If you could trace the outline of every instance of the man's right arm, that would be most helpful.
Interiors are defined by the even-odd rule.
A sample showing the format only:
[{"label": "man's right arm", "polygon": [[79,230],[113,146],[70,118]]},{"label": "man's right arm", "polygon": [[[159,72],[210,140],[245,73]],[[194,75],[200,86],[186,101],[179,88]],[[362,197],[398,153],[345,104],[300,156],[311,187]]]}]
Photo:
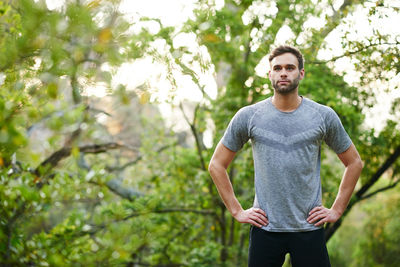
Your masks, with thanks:
[{"label": "man's right arm", "polygon": [[217,146],[213,155],[210,162],[208,169],[215,185],[216,185],[219,194],[228,210],[236,220],[242,223],[249,223],[255,226],[260,227],[268,224],[268,220],[264,211],[258,208],[252,208],[244,210],[235,196],[234,191],[227,172],[227,168],[234,158],[236,153],[230,150],[224,145],[220,142]]}]

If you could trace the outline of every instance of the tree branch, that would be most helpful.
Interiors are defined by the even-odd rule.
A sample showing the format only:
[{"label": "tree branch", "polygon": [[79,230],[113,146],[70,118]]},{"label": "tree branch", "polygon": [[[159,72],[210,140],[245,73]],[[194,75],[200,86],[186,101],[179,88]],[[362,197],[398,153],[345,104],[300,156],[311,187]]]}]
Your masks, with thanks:
[{"label": "tree branch", "polygon": [[331,16],[327,18],[327,22],[325,26],[320,30],[319,35],[318,33],[319,38],[314,38],[312,46],[307,50],[314,56],[311,58],[316,58],[316,56],[322,43],[329,33],[333,31],[337,26],[342,18],[346,17],[348,8],[353,5],[356,4],[361,4],[366,0],[344,0],[344,1],[338,10],[334,11],[334,12]]},{"label": "tree branch", "polygon": [[195,139],[196,146],[198,154],[198,155],[200,159],[201,168],[205,171],[207,171],[207,167],[206,166],[205,161],[202,154],[202,150],[203,145],[198,136],[197,130],[195,124],[197,114],[198,108],[199,110],[200,103],[197,104],[195,108],[194,113],[193,122],[191,123],[185,113],[183,108],[182,101],[179,106],[181,111],[182,112],[186,122],[187,122],[190,127],[192,133]]},{"label": "tree branch", "polygon": [[[203,95],[207,99],[210,101],[212,101],[212,99],[209,94],[206,93],[204,89],[204,86],[201,86],[200,82],[197,75],[193,70],[188,67],[178,58],[176,58],[175,61],[176,64],[180,66],[182,73],[190,76],[193,82],[196,84]],[[170,51],[172,54],[173,50],[172,47],[171,47]]]},{"label": "tree branch", "polygon": [[97,113],[101,113],[104,114],[109,117],[111,117],[113,116],[109,113],[103,110],[91,107],[88,107],[89,110]]},{"label": "tree branch", "polygon": [[[334,223],[328,223],[325,228],[325,238],[327,242],[340,226],[342,222],[342,218],[350,211],[355,204],[362,200],[364,195],[378,180],[382,175],[400,156],[400,145],[395,150],[389,157],[368,181],[356,192],[354,196],[351,200],[343,216],[339,220]],[[370,194],[377,194],[377,191]],[[396,181],[395,184],[396,184],[400,181]],[[383,191],[385,190],[380,190]]]},{"label": "tree branch", "polygon": [[[36,176],[40,177],[42,168],[47,168],[47,170],[54,168],[61,160],[71,155],[72,147],[64,147],[59,150],[55,152],[49,157],[40,164],[33,172]],[[92,153],[96,154],[105,152],[112,149],[126,148],[127,146],[116,143],[107,143],[103,144],[96,144],[77,147],[80,152],[85,153]],[[36,185],[40,189],[44,183],[44,179],[39,179]]]},{"label": "tree branch", "polygon": [[384,45],[400,45],[400,42],[393,43],[387,42],[384,43],[370,44],[359,49],[354,51],[346,52],[345,54],[331,58],[332,59],[321,61],[312,61],[308,63],[313,64],[322,64],[330,62],[333,62],[341,58],[356,54],[361,52],[367,49],[375,46]]},{"label": "tree branch", "polygon": [[174,213],[192,213],[204,215],[216,215],[216,212],[213,210],[199,210],[190,208],[186,208],[182,207],[183,208],[169,208],[165,209],[148,211],[142,212],[134,213],[124,218],[127,219],[143,215],[151,214],[155,214]]},{"label": "tree branch", "polygon": [[[328,18],[328,22],[326,27],[321,30],[321,35],[323,38],[327,36],[332,30],[336,28],[337,24],[337,22],[341,20],[345,15],[346,12],[345,12],[347,8],[353,4],[354,4],[355,1],[353,0],[344,0],[342,4],[338,10],[334,11],[334,13]],[[361,3],[364,1],[360,1]]]},{"label": "tree branch", "polygon": [[92,225],[95,229],[92,230],[87,232],[92,234],[97,232],[105,228],[111,224],[111,223],[115,223],[128,220],[135,217],[152,214],[156,214],[175,213],[193,213],[202,215],[206,216],[207,215],[216,216],[216,212],[212,210],[200,210],[188,208],[166,208],[168,209],[157,210],[153,210],[133,213],[120,219],[117,219],[110,222],[105,223],[98,225]]},{"label": "tree branch", "polygon": [[[137,164],[141,159],[142,161],[143,156],[141,155],[139,155],[135,160],[128,162],[121,166],[113,166],[115,167],[108,166],[105,168],[106,170],[111,172],[114,171],[121,171],[128,167]],[[158,153],[159,153],[168,148],[172,146],[177,144],[175,143],[172,144],[163,146],[155,151]]]},{"label": "tree branch", "polygon": [[364,196],[359,200],[362,200],[367,199],[373,196],[378,193],[382,192],[395,187],[400,181],[400,180],[398,180],[392,184],[389,185],[379,189]]},{"label": "tree branch", "polygon": [[27,208],[26,204],[24,201],[15,211],[13,216],[9,219],[5,227],[6,231],[7,241],[7,245],[5,255],[5,259],[7,263],[10,260],[11,254],[12,239],[14,228],[16,227],[15,223],[25,212]]},{"label": "tree branch", "polygon": [[[67,109],[65,110],[57,110],[50,113],[44,116],[39,120],[27,127],[27,132],[29,137],[30,136],[32,132],[37,126],[38,125],[45,122],[51,118],[54,115],[61,117],[65,115],[65,113],[69,112],[79,107],[81,105],[79,104],[74,104]],[[90,108],[88,105],[84,108],[87,110],[91,109]]]},{"label": "tree branch", "polygon": [[249,29],[249,39],[246,46],[246,52],[244,54],[244,62],[247,66],[249,58],[251,51],[251,41],[252,43],[251,32],[254,27],[255,27],[258,22],[258,18],[256,17],[251,24],[250,28]]},{"label": "tree branch", "polygon": [[361,199],[368,189],[370,189],[372,186],[391,165],[400,157],[400,146],[398,146],[395,150],[384,163],[368,181],[359,189],[355,195],[358,199]]},{"label": "tree branch", "polygon": [[[53,167],[57,165],[59,161],[60,161],[64,158],[69,156],[71,154],[72,148],[73,147],[64,147],[59,150],[53,153],[50,157],[45,160],[36,168],[35,173],[38,173],[39,168],[42,167],[49,166]],[[78,147],[79,151],[83,153],[102,153],[112,149],[127,147],[118,143],[106,143],[104,144],[97,144],[89,145]]]},{"label": "tree branch", "polygon": [[172,241],[179,237],[181,235],[189,229],[189,227],[188,225],[184,225],[181,230],[180,228],[179,231],[173,235],[169,239],[166,243],[162,250],[164,254],[168,261],[169,262],[171,262],[171,258],[168,254],[168,250],[170,246],[172,243]]},{"label": "tree branch", "polygon": [[132,265],[128,265],[131,266],[143,266],[160,267],[174,267],[189,266],[186,264],[180,263],[176,263],[158,264],[154,264],[146,263],[139,261],[135,262],[133,261],[128,263]]},{"label": "tree branch", "polygon": [[115,178],[110,180],[106,183],[107,188],[119,196],[125,199],[132,201],[136,198],[145,195],[133,188],[129,188],[122,185],[122,183],[119,179]]}]

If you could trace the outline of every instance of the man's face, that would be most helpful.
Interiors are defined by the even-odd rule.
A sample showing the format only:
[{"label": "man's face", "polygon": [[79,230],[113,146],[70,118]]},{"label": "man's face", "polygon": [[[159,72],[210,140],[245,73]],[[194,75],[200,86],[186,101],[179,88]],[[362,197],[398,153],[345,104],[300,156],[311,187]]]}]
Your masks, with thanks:
[{"label": "man's face", "polygon": [[276,92],[282,94],[288,94],[296,90],[299,84],[299,81],[303,79],[304,75],[304,69],[300,70],[298,68],[298,60],[292,53],[286,53],[281,55],[274,58],[273,59],[270,64],[272,69],[269,72],[269,78]]}]

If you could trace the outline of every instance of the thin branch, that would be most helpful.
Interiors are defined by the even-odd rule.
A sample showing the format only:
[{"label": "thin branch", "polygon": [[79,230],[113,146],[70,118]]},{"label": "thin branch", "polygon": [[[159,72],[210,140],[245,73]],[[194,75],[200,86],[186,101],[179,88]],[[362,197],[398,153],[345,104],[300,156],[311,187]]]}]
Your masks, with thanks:
[{"label": "thin branch", "polygon": [[95,113],[100,113],[104,114],[109,117],[111,117],[113,116],[109,113],[103,110],[91,107],[89,107],[87,108],[91,111],[97,112]]},{"label": "thin branch", "polygon": [[400,43],[400,42],[393,43],[387,42],[383,43],[376,43],[370,44],[359,49],[354,51],[346,52],[345,54],[338,56],[332,58],[328,60],[318,61],[314,61],[308,62],[311,64],[322,64],[330,62],[333,62],[341,58],[356,54],[361,52],[369,48],[381,45],[399,45]]},{"label": "thin branch", "polygon": [[207,170],[206,166],[205,161],[202,154],[202,145],[199,138],[195,124],[197,114],[198,108],[199,110],[200,103],[197,104],[194,111],[194,115],[193,122],[190,122],[188,117],[186,115],[183,108],[182,101],[179,106],[181,111],[182,112],[186,122],[187,122],[190,127],[192,133],[195,139],[198,155],[200,159],[201,168],[205,171]]},{"label": "thin branch", "polygon": [[244,53],[244,63],[247,65],[251,51],[251,41],[252,43],[251,32],[252,30],[256,25],[258,21],[258,20],[257,16],[253,21],[249,29],[249,39],[247,43],[245,55]]},{"label": "thin branch", "polygon": [[15,66],[24,63],[22,62],[27,62],[27,59],[33,57],[39,56],[39,53],[35,52],[31,52],[33,53],[28,53],[19,57],[16,61],[12,62],[11,62],[7,65],[0,67],[0,72],[4,72],[8,69],[15,65]]},{"label": "thin branch", "polygon": [[239,245],[237,250],[237,254],[236,261],[238,265],[242,262],[242,258],[244,249],[243,250],[246,236],[247,238],[247,232],[243,232],[243,230],[240,234],[240,240]]},{"label": "thin branch", "polygon": [[205,96],[211,103],[213,100],[209,94],[205,92],[205,86],[201,86],[200,84],[197,84],[200,90],[204,97]]},{"label": "thin branch", "polygon": [[[363,199],[364,195],[378,180],[389,167],[394,164],[396,160],[400,157],[400,146],[398,146],[392,154],[387,159],[369,180],[356,192],[354,196],[351,200],[345,212],[339,220],[334,223],[328,223],[325,228],[325,238],[327,242],[330,239],[340,226],[342,222],[342,218],[351,210],[354,205]],[[394,183],[396,184],[399,182],[397,181]],[[379,192],[374,192],[375,194]]]},{"label": "thin branch", "polygon": [[344,0],[341,6],[335,11],[334,11],[332,15],[327,18],[327,22],[321,30],[316,34],[320,37],[318,38],[319,39],[315,38],[312,40],[312,46],[308,49],[307,50],[311,53],[312,57],[312,58],[316,58],[316,54],[317,55],[322,43],[329,34],[330,33],[338,26],[341,20],[342,19],[347,16],[349,7],[353,5],[360,4],[364,4],[362,3],[366,0]]},{"label": "thin branch", "polygon": [[188,208],[169,208],[167,209],[157,210],[153,210],[141,212],[136,212],[124,217],[123,218],[114,220],[110,222],[105,223],[98,225],[91,225],[95,228],[91,231],[88,232],[92,233],[96,233],[98,231],[108,227],[111,223],[115,223],[128,220],[135,217],[152,214],[156,214],[175,213],[193,213],[202,215],[207,216],[207,215],[216,216],[216,212],[213,210],[200,210]]},{"label": "thin branch", "polygon": [[[204,89],[205,86],[201,86],[197,73],[190,68],[186,65],[179,58],[175,58],[175,63],[181,68],[181,72],[184,74],[189,75],[194,83],[196,84],[203,95],[205,97],[210,101],[212,101],[212,99],[209,94],[206,93]],[[166,38],[163,36],[159,36],[162,38],[170,45],[169,51],[172,55],[174,51],[174,49],[172,43],[172,39],[176,36],[182,32],[177,32],[176,34],[171,37],[173,38]],[[161,30],[165,28],[160,19],[154,18],[144,17],[139,20],[141,21],[154,21],[158,23],[160,27]]]},{"label": "thin branch", "polygon": [[71,147],[78,138],[80,135],[82,131],[81,129],[81,125],[79,125],[79,127],[71,133],[71,135],[67,138],[66,139],[64,142],[64,147]]},{"label": "thin branch", "polygon": [[174,267],[189,266],[186,264],[181,263],[177,263],[155,264],[145,263],[140,261],[134,262],[135,261],[129,262],[129,264],[133,264],[128,266],[143,266],[160,267]]},{"label": "thin branch", "polygon": [[[73,147],[64,147],[59,150],[55,152],[48,158],[41,163],[35,171],[37,174],[40,167],[44,167],[49,165],[52,167],[56,166],[63,158],[67,157],[71,154],[72,148]],[[125,147],[125,146],[118,143],[106,143],[104,144],[96,144],[77,147],[80,152],[85,153],[102,153],[112,149],[115,149]]]},{"label": "thin branch", "polygon": [[[99,186],[105,185],[110,191],[119,196],[125,199],[132,201],[136,198],[144,195],[144,194],[134,188],[130,187],[127,187],[123,185],[121,180],[116,177],[114,177],[114,178],[108,181],[104,184],[101,184],[91,180],[89,183]],[[84,158],[81,153],[81,156],[78,162],[78,164],[81,168],[86,170],[90,172],[91,168],[86,162]]]},{"label": "thin branch", "polygon": [[358,199],[361,199],[363,196],[381,176],[400,156],[400,146],[398,146],[395,150],[370,179],[369,178],[368,182],[363,185],[355,194]]},{"label": "thin branch", "polygon": [[[201,86],[199,79],[196,73],[188,67],[178,59],[175,60],[175,61],[181,68],[183,74],[189,75],[194,83],[196,84],[203,95],[204,96],[210,101],[212,101],[212,99],[210,95],[205,92],[204,87],[206,86]],[[172,53],[172,47],[170,52]]]},{"label": "thin branch", "polygon": [[201,210],[189,208],[166,208],[168,209],[156,210],[142,212],[134,213],[124,218],[127,219],[143,215],[151,214],[155,214],[174,213],[192,213],[204,215],[216,215],[216,212],[213,210]]},{"label": "thin branch", "polygon": [[[60,118],[65,115],[65,113],[69,112],[75,109],[81,105],[79,104],[75,105],[75,104],[71,106],[70,105],[68,109],[59,111],[61,110],[54,111],[44,116],[39,120],[27,127],[27,132],[29,137],[31,135],[33,130],[40,124],[45,122],[52,118],[53,115],[60,117]],[[89,105],[85,107],[86,110],[89,109]]]},{"label": "thin branch", "polygon": [[[149,246],[145,240],[135,251],[131,253],[130,257],[132,260],[133,261],[136,257],[140,261],[141,256],[143,251]],[[129,267],[135,267],[137,266],[132,263],[134,262],[128,262],[126,266]]]},{"label": "thin branch", "polygon": [[[143,156],[141,155],[139,155],[135,160],[128,162],[121,166],[115,166],[113,167],[109,166],[105,167],[106,170],[111,172],[114,171],[121,171],[125,169],[130,166],[132,166],[136,164],[141,160],[142,160]],[[159,153],[177,143],[173,143],[175,144],[167,145],[166,145],[158,149],[156,152]]]},{"label": "thin branch", "polygon": [[16,226],[15,223],[24,213],[26,211],[27,207],[25,202],[24,202],[15,210],[14,214],[8,221],[5,228],[7,229],[7,234],[6,232],[7,238],[7,246],[5,254],[6,263],[10,258],[11,256],[11,247],[13,231]]},{"label": "thin branch", "polygon": [[389,185],[379,189],[364,196],[359,199],[362,200],[367,199],[377,194],[378,193],[385,191],[392,188],[396,187],[396,186],[400,181],[400,180],[397,180],[397,181]]},{"label": "thin branch", "polygon": [[[345,12],[345,10],[355,2],[354,0],[345,0],[339,8],[339,9],[334,12],[328,19],[328,23],[326,27],[321,31],[321,35],[324,37],[325,37],[337,26],[336,23],[338,21],[344,16]],[[364,1],[360,1],[361,3]]]},{"label": "thin branch", "polygon": [[189,228],[189,226],[188,225],[184,225],[178,232],[173,235],[169,239],[166,243],[162,250],[164,254],[168,261],[169,262],[171,262],[171,258],[168,254],[168,250],[173,241],[177,239],[180,236],[186,232]]},{"label": "thin branch", "polygon": [[138,197],[140,197],[144,195],[144,194],[137,190],[136,189],[123,186],[121,181],[119,179],[115,178],[110,180],[104,185],[106,185],[108,189],[117,195],[125,199],[132,201]]},{"label": "thin branch", "polygon": [[[41,176],[41,170],[44,168],[52,169],[63,159],[71,155],[72,147],[64,147],[59,150],[55,152],[49,157],[42,162],[33,172],[37,176]],[[96,144],[77,147],[78,150],[83,153],[92,153],[96,154],[105,152],[109,150],[121,148],[126,148],[127,146],[116,143],[106,143],[104,144]],[[37,182],[36,186],[39,188],[43,187],[44,182],[42,179]]]},{"label": "thin branch", "polygon": [[191,123],[189,119],[184,111],[183,105],[182,102],[179,104],[179,107],[183,115],[185,120],[188,124],[190,127],[191,125]]},{"label": "thin branch", "polygon": [[203,142],[199,139],[198,133],[196,128],[195,125],[196,118],[198,110],[200,106],[200,104],[199,102],[196,106],[194,113],[194,117],[191,129],[195,138],[197,149],[201,164],[203,170],[206,171],[207,171],[207,169],[204,158],[202,154],[202,149],[203,151],[204,146]]}]

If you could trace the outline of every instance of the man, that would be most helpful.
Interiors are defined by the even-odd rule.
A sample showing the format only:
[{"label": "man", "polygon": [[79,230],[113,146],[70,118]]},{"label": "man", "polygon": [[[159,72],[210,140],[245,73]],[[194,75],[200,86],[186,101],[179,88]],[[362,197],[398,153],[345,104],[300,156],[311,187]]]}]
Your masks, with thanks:
[{"label": "man", "polygon": [[[269,58],[270,65],[269,78],[274,88],[274,95],[260,102],[240,109],[232,119],[223,137],[217,146],[209,166],[209,171],[221,197],[228,210],[237,221],[251,224],[248,262],[250,267],[261,266],[282,266],[286,253],[290,253],[292,265],[296,267],[330,266],[329,259],[325,243],[323,228],[324,223],[337,221],[344,212],[361,172],[363,165],[358,152],[344,129],[339,118],[331,108],[317,103],[298,94],[298,83],[304,78],[303,57],[297,49],[289,46],[280,46],[273,50]],[[236,154],[250,138],[252,146],[255,172],[255,198],[253,207],[244,210],[236,198],[226,170]],[[322,142],[327,143],[329,147],[335,151],[345,168],[337,197],[331,208],[322,207],[320,172],[320,155]]]}]

